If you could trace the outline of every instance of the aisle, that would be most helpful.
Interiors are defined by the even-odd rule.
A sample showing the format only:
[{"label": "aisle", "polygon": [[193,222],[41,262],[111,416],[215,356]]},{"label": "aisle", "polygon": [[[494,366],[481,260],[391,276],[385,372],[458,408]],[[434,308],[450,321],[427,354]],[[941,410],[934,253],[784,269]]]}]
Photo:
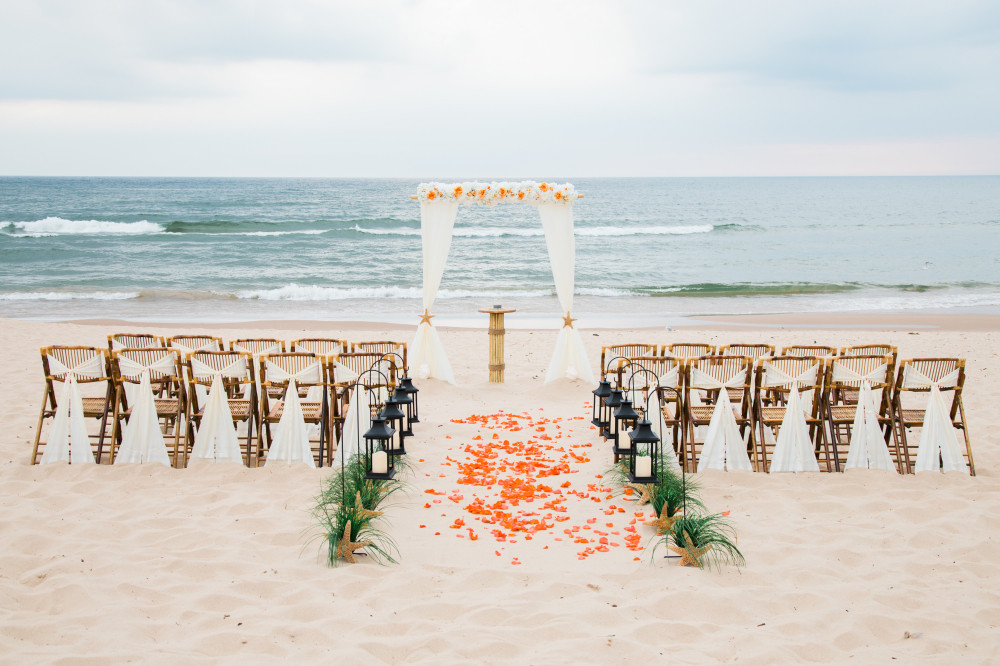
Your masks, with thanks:
[{"label": "aisle", "polygon": [[425,489],[427,518],[419,525],[436,537],[452,537],[466,541],[469,547],[493,549],[495,556],[512,565],[520,565],[540,551],[557,551],[559,556],[581,560],[607,553],[619,553],[636,561],[653,531],[638,527],[646,514],[625,497],[614,495],[601,479],[611,459],[586,416],[548,419],[542,409],[516,413],[502,411],[486,415],[471,415],[463,419],[452,419],[452,423],[469,425],[467,433],[450,441],[437,474],[423,470],[423,476],[441,479]]}]

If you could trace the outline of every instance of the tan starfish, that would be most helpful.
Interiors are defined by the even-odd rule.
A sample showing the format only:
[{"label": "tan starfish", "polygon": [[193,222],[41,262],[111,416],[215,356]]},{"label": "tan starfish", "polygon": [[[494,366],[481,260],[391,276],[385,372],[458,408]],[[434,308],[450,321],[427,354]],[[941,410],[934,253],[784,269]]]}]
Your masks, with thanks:
[{"label": "tan starfish", "polygon": [[625,485],[640,493],[640,495],[636,501],[637,505],[642,505],[651,503],[651,496],[654,486],[653,484],[648,484],[630,483]]},{"label": "tan starfish", "polygon": [[576,321],[577,319],[571,317],[571,313],[567,312],[567,313],[563,318],[564,323],[564,327],[573,328],[572,322]]},{"label": "tan starfish", "polygon": [[667,516],[668,504],[665,502],[662,507],[658,518],[657,518],[644,522],[644,525],[655,527],[658,534],[664,534],[669,532],[675,522],[679,519],[679,515]]},{"label": "tan starfish", "polygon": [[689,535],[685,531],[684,536],[687,546],[686,548],[675,546],[669,546],[669,550],[682,556],[678,566],[694,566],[701,567],[701,558],[711,549],[711,545],[703,548],[695,548]]},{"label": "tan starfish", "polygon": [[354,509],[355,518],[360,521],[377,517],[383,514],[385,512],[368,510],[363,505],[360,491],[357,491],[356,502]]},{"label": "tan starfish", "polygon": [[351,521],[348,521],[342,538],[338,543],[336,548],[335,557],[343,559],[351,564],[355,563],[354,554],[355,551],[372,545],[371,542],[364,541],[360,542],[351,542]]},{"label": "tan starfish", "polygon": [[437,315],[431,315],[426,308],[422,315],[419,315],[420,319],[420,324],[425,323],[432,326],[430,320]]}]

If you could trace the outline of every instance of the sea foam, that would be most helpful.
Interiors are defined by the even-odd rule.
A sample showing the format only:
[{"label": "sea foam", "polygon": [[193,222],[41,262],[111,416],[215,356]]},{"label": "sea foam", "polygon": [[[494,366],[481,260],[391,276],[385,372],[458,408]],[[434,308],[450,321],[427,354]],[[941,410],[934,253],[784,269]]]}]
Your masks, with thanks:
[{"label": "sea foam", "polygon": [[51,216],[40,220],[19,222],[8,222],[7,226],[12,226],[20,235],[31,236],[42,236],[83,234],[146,234],[161,233],[164,229],[161,225],[143,220],[135,222],[119,222],[95,220],[71,220]]}]

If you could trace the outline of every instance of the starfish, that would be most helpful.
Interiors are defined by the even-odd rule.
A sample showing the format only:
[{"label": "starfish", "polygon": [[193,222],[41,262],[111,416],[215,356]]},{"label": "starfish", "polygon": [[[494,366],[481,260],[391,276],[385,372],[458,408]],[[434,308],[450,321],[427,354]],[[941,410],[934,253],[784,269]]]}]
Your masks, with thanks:
[{"label": "starfish", "polygon": [[432,325],[430,319],[437,315],[431,315],[426,308],[422,315],[419,315],[420,320],[420,324],[425,324]]},{"label": "starfish", "polygon": [[356,542],[351,542],[351,521],[348,521],[345,527],[344,535],[338,543],[336,548],[335,557],[341,558],[352,564],[356,562],[354,558],[354,551],[372,545],[368,541]]},{"label": "starfish", "polygon": [[356,498],[356,503],[354,509],[355,518],[360,521],[377,517],[383,514],[385,512],[368,510],[364,508],[361,498],[361,494],[358,490]]},{"label": "starfish", "polygon": [[710,550],[711,546],[700,548],[695,548],[691,540],[690,535],[685,532],[684,536],[687,546],[685,549],[677,546],[669,546],[670,550],[682,556],[678,566],[696,566],[701,568],[701,558]]},{"label": "starfish", "polygon": [[653,484],[647,484],[629,483],[627,486],[640,493],[640,497],[638,497],[636,501],[637,505],[642,505],[651,503],[651,494],[653,490]]},{"label": "starfish", "polygon": [[563,318],[564,323],[564,327],[573,328],[572,322],[576,321],[577,319],[571,317],[571,313],[567,312],[567,313]]},{"label": "starfish", "polygon": [[679,518],[679,516],[667,516],[668,504],[665,502],[662,507],[658,518],[644,522],[644,525],[656,527],[658,534],[668,533],[674,524]]}]

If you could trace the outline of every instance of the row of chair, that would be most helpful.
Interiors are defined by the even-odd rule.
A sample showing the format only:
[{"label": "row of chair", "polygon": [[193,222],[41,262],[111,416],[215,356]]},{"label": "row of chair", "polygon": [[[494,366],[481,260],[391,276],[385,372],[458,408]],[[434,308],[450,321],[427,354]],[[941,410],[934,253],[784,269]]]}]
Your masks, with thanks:
[{"label": "row of chair", "polygon": [[[55,417],[62,394],[55,389],[72,377],[76,384],[90,387],[81,403],[85,418],[98,421],[96,431],[89,434],[96,462],[114,463],[125,428],[132,414],[144,370],[153,392],[157,421],[169,444],[171,464],[179,468],[187,465],[213,381],[220,380],[234,424],[239,428],[241,453],[246,466],[262,464],[274,438],[273,427],[282,417],[287,388],[294,379],[304,420],[313,426],[312,443],[316,465],[331,463],[335,441],[339,441],[348,404],[356,383],[384,397],[405,373],[405,343],[385,341],[347,345],[342,340],[324,339],[297,340],[287,346],[300,351],[286,352],[283,341],[268,339],[234,339],[229,350],[222,350],[222,340],[205,336],[189,336],[153,339],[121,335],[109,336],[109,351],[96,347],[52,346],[41,349],[45,386],[31,459],[36,464],[44,455],[46,444],[43,434],[45,423]],[[366,344],[393,351],[339,351],[363,348]],[[159,344],[172,346],[120,347],[129,344]],[[208,348],[183,351],[195,345]],[[252,348],[268,352],[254,354]]]},{"label": "row of chair", "polygon": [[898,362],[895,348],[884,344],[832,350],[830,355],[750,355],[714,354],[691,358],[658,355],[610,356],[617,351],[632,351],[640,346],[632,345],[625,349],[605,348],[607,371],[601,379],[631,395],[638,411],[642,413],[652,390],[657,390],[665,429],[665,444],[672,445],[685,469],[697,470],[703,442],[696,438],[696,427],[709,425],[721,390],[725,390],[755,471],[768,471],[793,387],[798,390],[817,461],[822,471],[842,471],[846,466],[862,384],[876,396],[878,426],[898,473],[913,473],[920,440],[913,431],[923,426],[933,383],[942,395],[951,395],[947,411],[952,426],[961,432],[964,440],[963,454],[971,474],[975,473],[962,396],[965,378],[965,360],[957,358],[909,359]]}]

